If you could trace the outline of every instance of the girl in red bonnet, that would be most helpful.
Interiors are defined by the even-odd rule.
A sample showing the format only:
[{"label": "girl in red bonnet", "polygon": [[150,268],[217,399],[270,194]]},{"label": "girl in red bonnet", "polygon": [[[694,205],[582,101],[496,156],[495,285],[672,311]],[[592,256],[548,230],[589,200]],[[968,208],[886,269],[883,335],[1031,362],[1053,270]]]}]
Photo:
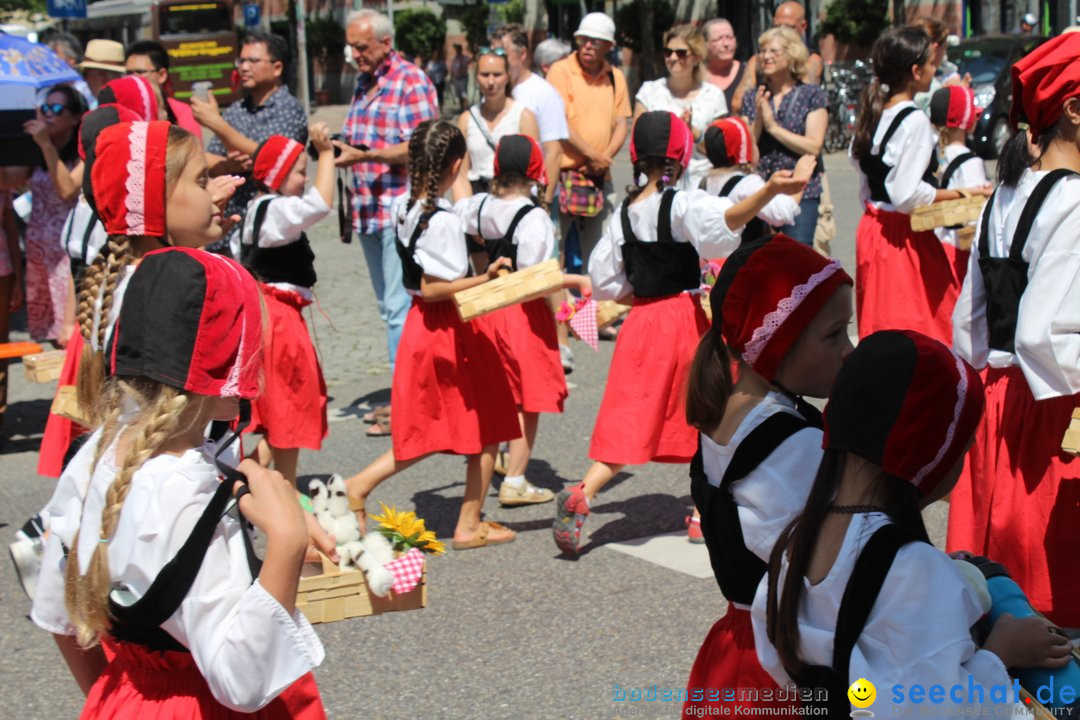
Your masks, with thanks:
[{"label": "girl in red bonnet", "polygon": [[[325,718],[311,672],[323,659],[323,646],[294,603],[307,541],[307,526],[293,486],[278,473],[267,473],[250,461],[227,473],[217,458],[223,448],[205,438],[203,429],[212,421],[230,420],[260,391],[262,320],[255,281],[235,261],[198,250],[175,248],[148,253],[133,276],[106,351],[110,372],[101,403],[106,420],[70,462],[49,505],[51,530],[31,618],[52,634],[88,697],[81,718]],[[180,185],[170,198],[170,209],[184,209],[186,230],[200,232],[218,224],[206,187]],[[254,556],[244,519],[255,525],[268,538],[263,561]],[[235,495],[241,516],[229,514]],[[147,207],[147,221],[160,212]]]},{"label": "girl in red bonnet", "polygon": [[697,432],[685,420],[685,383],[698,341],[708,325],[699,297],[701,259],[725,258],[739,246],[743,227],[777,194],[801,192],[807,182],[788,171],[776,172],[761,189],[737,203],[699,189],[676,191],[674,187],[690,159],[693,138],[687,125],[671,112],[657,111],[642,114],[633,125],[630,151],[636,177],[647,177],[646,183],[631,187],[616,216],[611,219],[588,263],[595,299],[617,299],[634,303],[618,335],[604,394],[592,435],[589,454],[593,461],[582,482],[559,493],[552,535],[563,554],[577,555],[583,527],[596,494],[627,464],[690,462],[697,447]]},{"label": "girl in red bonnet", "polygon": [[948,548],[988,556],[1007,567],[1035,608],[1063,627],[1080,628],[1080,581],[1072,556],[1080,542],[1080,461],[1061,450],[1062,435],[1080,401],[1080,189],[1080,34],[1068,34],[1049,40],[1012,67],[1014,95],[1011,119],[1020,132],[1011,146],[1020,150],[1031,169],[998,188],[984,211],[970,257],[970,266],[954,317],[956,349],[977,367],[985,369],[987,411],[968,461],[971,471],[957,487],[950,504]]},{"label": "girl in red bonnet", "polygon": [[[852,280],[836,260],[828,261],[811,248],[781,234],[742,244],[726,261],[710,294],[714,323],[701,340],[690,373],[685,417],[699,432],[698,450],[691,464],[691,490],[716,578],[728,605],[727,614],[713,625],[696,658],[688,684],[684,717],[723,712],[749,712],[757,708],[788,711],[799,706],[792,696],[733,700],[719,696],[719,688],[779,689],[757,661],[749,608],[778,534],[803,510],[821,454],[821,415],[802,396],[826,398],[845,357],[852,349],[848,333],[852,312]],[[732,358],[738,363],[737,382],[732,381]]]}]

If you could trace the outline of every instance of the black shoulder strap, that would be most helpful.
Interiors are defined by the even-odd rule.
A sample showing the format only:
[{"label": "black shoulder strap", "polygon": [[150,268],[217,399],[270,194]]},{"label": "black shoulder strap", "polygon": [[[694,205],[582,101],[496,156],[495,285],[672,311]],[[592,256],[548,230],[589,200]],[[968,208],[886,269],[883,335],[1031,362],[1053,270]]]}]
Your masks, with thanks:
[{"label": "black shoulder strap", "polygon": [[674,242],[671,227],[671,212],[674,199],[677,191],[673,189],[668,188],[663,191],[658,213],[657,226],[657,242],[662,243],[669,244]]},{"label": "black shoulder strap", "polygon": [[632,241],[637,242],[639,238],[634,234],[629,217],[629,198],[625,198],[620,207],[620,218],[624,243]]},{"label": "black shoulder strap", "polygon": [[978,158],[977,154],[970,152],[966,152],[953,159],[947,166],[942,175],[939,187],[944,189],[948,189],[948,184],[951,180],[953,176],[963,164],[970,160]]},{"label": "black shoulder strap", "polygon": [[444,211],[442,207],[436,206],[434,210],[429,213],[422,213],[418,220],[410,239],[407,248],[410,256],[415,254],[415,246],[423,232],[426,230],[426,226],[434,216],[440,212]]},{"label": "black shoulder strap", "polygon": [[518,225],[525,216],[539,207],[530,202],[519,209],[514,216],[511,223],[504,236],[505,240],[512,242]]},{"label": "black shoulder strap", "polygon": [[613,98],[617,96],[616,87],[615,77],[613,69],[609,69],[607,76],[610,81],[612,86]]},{"label": "black shoulder strap", "polygon": [[[232,496],[233,483],[227,479],[222,481],[182,547],[173,558],[161,570],[146,592],[133,606],[141,621],[150,626],[159,626],[175,613],[190,590],[201,567],[207,551],[222,517],[225,513]],[[247,531],[241,524],[240,531],[246,535]]]},{"label": "black shoulder strap", "polygon": [[789,412],[779,411],[764,420],[741,441],[736,449],[720,483],[720,489],[728,488],[733,483],[745,477],[763,462],[786,440],[799,431],[809,426],[805,419]]},{"label": "black shoulder strap", "polygon": [[729,197],[731,193],[738,184],[746,175],[736,174],[727,180],[718,194],[719,197]]},{"label": "black shoulder strap", "polygon": [[262,226],[266,216],[270,202],[272,202],[272,198],[261,201],[257,204],[254,215],[252,233],[252,247],[258,247]]},{"label": "black shoulder strap", "polygon": [[1038,213],[1050,192],[1059,180],[1078,173],[1068,169],[1057,169],[1050,172],[1039,181],[1026,203],[1019,219],[1017,229],[1010,248],[1010,259],[1017,260],[1022,260],[1022,252],[1026,244],[1032,226]]},{"label": "black shoulder strap", "polygon": [[998,188],[995,189],[988,199],[981,214],[978,246],[979,258],[989,258],[989,241],[990,217],[994,204]]},{"label": "black shoulder strap", "polygon": [[916,112],[917,108],[913,106],[908,106],[900,111],[894,118],[885,133],[879,146],[879,155],[884,154],[885,149],[893,136],[905,118],[909,116],[912,112]]},{"label": "black shoulder strap", "polygon": [[842,678],[848,677],[851,653],[863,630],[898,551],[905,545],[920,539],[906,529],[890,523],[878,529],[864,547],[854,567],[840,604],[834,643],[832,669]]},{"label": "black shoulder strap", "polygon": [[476,220],[477,224],[477,236],[481,241],[485,241],[481,227],[481,220],[482,210],[487,201],[491,197],[488,193],[481,202],[477,210],[477,216]]},{"label": "black shoulder strap", "polygon": [[351,215],[352,207],[352,194],[351,189],[346,188],[343,178],[344,173],[340,168],[337,173],[338,207],[339,238],[341,242],[347,244],[351,243],[353,230]]}]

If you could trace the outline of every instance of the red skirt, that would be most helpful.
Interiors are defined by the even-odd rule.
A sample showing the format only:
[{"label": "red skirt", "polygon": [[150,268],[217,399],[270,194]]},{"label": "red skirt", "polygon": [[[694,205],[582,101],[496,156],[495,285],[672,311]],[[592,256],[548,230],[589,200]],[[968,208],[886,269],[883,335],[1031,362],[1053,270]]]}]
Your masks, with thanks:
[{"label": "red skirt", "polygon": [[931,231],[915,233],[910,229],[910,215],[880,210],[868,205],[858,227],[856,237],[856,314],[860,339],[880,330],[893,329],[908,329],[920,332],[952,346],[952,313],[961,287],[954,269],[954,264],[940,239]]},{"label": "red skirt", "polygon": [[[57,478],[62,474],[64,459],[74,439],[89,430],[65,418],[50,412],[40,446],[37,473],[42,476]],[[58,386],[74,386],[77,380],[84,344],[80,329],[76,327],[69,340]]]},{"label": "red skirt", "polygon": [[972,471],[964,484],[959,483],[951,496],[947,547],[948,551],[967,550],[1001,563],[1026,594],[1032,605],[1060,626],[1080,627],[1080,575],[1076,572],[1075,553],[1080,544],[1080,461],[1062,452],[1059,447],[1073,409],[1080,403],[1080,395],[1035,401],[1019,367],[991,368],[986,373],[986,408],[969,459]]},{"label": "red skirt", "polygon": [[554,317],[546,298],[540,298],[521,304],[515,304],[484,317],[484,328],[495,344],[514,397],[515,404],[525,412],[536,413],[561,413],[568,393],[559,351]]},{"label": "red skirt", "polygon": [[692,668],[687,689],[687,700],[683,708],[684,718],[694,718],[725,714],[733,715],[747,713],[734,708],[799,708],[798,691],[792,688],[780,689],[770,675],[761,667],[756,654],[750,612],[729,604],[727,614],[715,623],[703,643]]},{"label": "red skirt", "polygon": [[328,433],[327,414],[327,390],[319,361],[301,310],[311,302],[293,292],[260,283],[269,329],[264,335],[263,366],[263,387],[259,396],[252,404],[252,421],[247,432],[263,433],[270,445],[277,448],[299,448],[319,450]]},{"label": "red skirt", "polygon": [[393,413],[391,428],[394,457],[400,462],[436,452],[472,455],[481,452],[484,447],[520,437],[521,433],[512,392],[493,342],[477,325],[462,322],[452,301],[429,303],[415,297],[406,319],[398,349],[392,385]]},{"label": "red skirt", "polygon": [[308,672],[262,709],[254,713],[242,713],[225,707],[215,699],[190,653],[170,651],[155,652],[134,644],[107,640],[107,666],[91,688],[80,716],[82,720],[112,719],[151,720],[320,720],[327,718],[313,675]]},{"label": "red skirt", "polygon": [[648,462],[688,463],[697,450],[697,430],[688,425],[685,417],[686,385],[690,367],[700,338],[709,327],[697,294],[682,293],[660,298],[636,299],[619,332],[604,394],[592,436],[589,457],[598,461],[614,464],[640,464]]}]

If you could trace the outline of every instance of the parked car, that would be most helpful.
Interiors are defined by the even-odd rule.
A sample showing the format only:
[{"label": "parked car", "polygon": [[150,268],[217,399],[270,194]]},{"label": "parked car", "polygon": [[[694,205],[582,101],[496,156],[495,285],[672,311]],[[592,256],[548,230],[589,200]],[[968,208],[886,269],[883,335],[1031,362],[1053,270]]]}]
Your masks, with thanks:
[{"label": "parked car", "polygon": [[960,75],[970,75],[976,105],[982,110],[970,142],[973,150],[985,158],[996,158],[1011,135],[1008,118],[1012,101],[1011,66],[1047,39],[1032,35],[988,35],[964,40],[948,49],[948,59],[957,66]]}]

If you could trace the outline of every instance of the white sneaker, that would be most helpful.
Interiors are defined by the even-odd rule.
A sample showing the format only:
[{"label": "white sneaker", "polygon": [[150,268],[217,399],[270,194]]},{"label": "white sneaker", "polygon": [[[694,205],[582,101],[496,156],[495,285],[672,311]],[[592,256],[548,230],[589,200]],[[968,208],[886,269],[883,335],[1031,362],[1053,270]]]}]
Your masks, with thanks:
[{"label": "white sneaker", "polygon": [[536,487],[527,481],[519,488],[514,488],[505,482],[501,484],[499,491],[498,498],[501,505],[508,507],[544,503],[554,501],[554,493],[550,490]]},{"label": "white sneaker", "polygon": [[20,538],[9,545],[9,550],[19,582],[29,598],[33,601],[36,589],[36,582],[40,571],[44,549],[44,544],[40,538],[34,539],[27,538],[21,531],[15,535]]},{"label": "white sneaker", "polygon": [[571,349],[568,345],[559,345],[561,361],[565,374],[571,374],[574,369],[574,355]]}]

